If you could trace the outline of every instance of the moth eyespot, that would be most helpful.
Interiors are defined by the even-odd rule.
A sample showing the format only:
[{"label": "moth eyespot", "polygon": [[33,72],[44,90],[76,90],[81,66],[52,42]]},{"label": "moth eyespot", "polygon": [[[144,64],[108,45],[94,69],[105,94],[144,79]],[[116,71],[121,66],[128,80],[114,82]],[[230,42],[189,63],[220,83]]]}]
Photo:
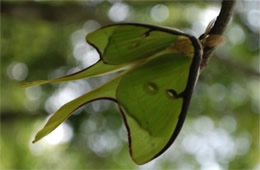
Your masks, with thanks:
[{"label": "moth eyespot", "polygon": [[148,82],[145,87],[147,89],[149,93],[154,94],[158,91],[158,87],[155,83],[151,82]]},{"label": "moth eyespot", "polygon": [[150,29],[149,31],[148,31],[144,33],[142,38],[145,38],[149,36],[151,31]]},{"label": "moth eyespot", "polygon": [[150,34],[146,32],[143,36],[142,38],[145,38]]},{"label": "moth eyespot", "polygon": [[176,91],[172,89],[167,89],[166,92],[167,96],[171,98],[171,99],[175,99],[178,98],[178,95]]}]

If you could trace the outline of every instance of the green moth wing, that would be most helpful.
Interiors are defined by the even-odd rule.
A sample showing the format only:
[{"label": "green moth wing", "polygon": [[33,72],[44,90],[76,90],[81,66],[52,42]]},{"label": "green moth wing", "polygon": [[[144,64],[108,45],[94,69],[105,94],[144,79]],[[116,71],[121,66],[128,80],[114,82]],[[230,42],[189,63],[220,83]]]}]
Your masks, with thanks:
[{"label": "green moth wing", "polygon": [[[176,30],[140,24],[123,24],[106,27],[87,36],[88,42],[94,46],[99,52],[104,62],[111,64],[121,64],[127,62],[137,62],[142,59],[147,59],[141,65],[136,67],[122,77],[117,90],[117,100],[128,131],[129,143],[129,149],[132,159],[138,164],[143,164],[153,159],[158,156],[166,150],[176,138],[181,128],[185,118],[190,101],[191,95],[197,79],[202,55],[200,42],[195,38]],[[134,45],[140,43],[139,46]]]},{"label": "green moth wing", "polygon": [[105,63],[114,65],[127,63],[135,61],[143,58],[150,57],[154,54],[159,52],[165,49],[174,44],[178,37],[179,36],[169,36],[169,34],[158,30],[153,30],[148,27],[142,27],[134,25],[124,24],[126,25],[115,25],[103,28],[90,34],[86,37],[88,42],[94,46],[98,51],[102,57],[102,59]]},{"label": "green moth wing", "polygon": [[126,69],[126,65],[110,65],[104,64],[102,60],[99,60],[98,62],[93,65],[78,72],[68,75],[54,79],[50,80],[38,80],[30,82],[21,82],[20,86],[24,88],[38,85],[42,85],[48,83],[57,83],[64,82],[86,78],[95,77],[107,74],[118,71]]},{"label": "green moth wing", "polygon": [[117,92],[117,99],[122,111],[125,116],[128,128],[129,138],[131,138],[130,148],[131,152],[130,152],[133,159],[137,164],[142,164],[152,159],[167,145],[176,129],[184,102],[185,94],[185,89],[187,85],[192,58],[186,56],[182,54],[178,54],[169,53],[171,54],[162,55],[139,68],[135,69],[124,76],[120,82]]},{"label": "green moth wing", "polygon": [[121,77],[120,74],[119,76],[113,79],[100,87],[93,90],[75,99],[64,105],[53,114],[49,119],[43,128],[37,133],[33,142],[34,143],[38,141],[50,133],[55,129],[64,121],[69,117],[71,116],[71,114],[79,108],[92,101],[103,99],[105,99],[114,100],[116,96],[116,89],[120,81]]},{"label": "green moth wing", "polygon": [[97,64],[90,68],[77,73],[50,81],[35,81],[35,83],[25,84],[24,86],[36,85],[51,82],[60,82],[96,76],[116,71],[123,71],[117,77],[100,87],[64,105],[55,113],[50,118],[42,130],[39,131],[35,138],[34,143],[48,134],[64,121],[78,108],[89,102],[100,99],[110,99],[118,103],[119,109],[122,115],[128,134],[130,156],[138,164],[143,164],[155,158],[164,152],[172,143],[176,138],[183,124],[188,108],[193,90],[198,77],[202,54],[202,48],[200,42],[195,37],[173,29],[142,24],[117,24],[102,28],[90,34],[86,37],[87,41],[99,52],[101,59]]}]

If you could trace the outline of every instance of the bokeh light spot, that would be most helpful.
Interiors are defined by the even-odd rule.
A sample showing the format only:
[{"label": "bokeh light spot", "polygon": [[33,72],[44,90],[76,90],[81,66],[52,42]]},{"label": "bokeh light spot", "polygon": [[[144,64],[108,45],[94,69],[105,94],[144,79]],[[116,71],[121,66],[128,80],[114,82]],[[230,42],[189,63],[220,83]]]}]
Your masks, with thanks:
[{"label": "bokeh light spot", "polygon": [[88,33],[92,32],[96,30],[102,26],[95,20],[89,20],[85,22],[83,26],[84,30]]},{"label": "bokeh light spot", "polygon": [[237,83],[233,83],[230,90],[229,91],[229,95],[228,95],[233,105],[238,106],[242,103],[247,99],[247,95],[245,91],[245,88],[241,87],[242,86]]},{"label": "bokeh light spot", "polygon": [[220,102],[223,101],[223,100],[226,96],[226,89],[222,84],[216,83],[212,85],[208,88],[208,93],[210,98],[214,101],[216,102]]},{"label": "bokeh light spot", "polygon": [[224,129],[230,133],[234,132],[236,130],[237,124],[237,123],[234,117],[229,115],[224,116],[221,120],[220,119],[219,126],[224,128]]},{"label": "bokeh light spot", "polygon": [[49,144],[52,145],[56,145],[65,143],[69,142],[72,138],[73,136],[73,132],[71,127],[67,123],[63,123],[59,126],[52,132],[44,138],[44,141]]},{"label": "bokeh light spot", "polygon": [[219,13],[219,9],[220,11],[219,7],[210,7],[206,8],[204,11],[203,9],[199,15],[200,21],[199,19],[200,25],[201,23],[204,27],[205,28],[207,27],[210,22],[211,21],[217,17]]},{"label": "bokeh light spot", "polygon": [[212,120],[208,117],[206,116],[202,116],[198,118],[194,121],[194,126],[196,131],[199,133],[207,135],[214,129],[214,125]]},{"label": "bokeh light spot", "polygon": [[117,150],[121,150],[121,143],[119,139],[112,131],[108,130],[107,131],[100,133],[96,133],[89,136],[88,137],[88,145],[89,147],[97,156],[102,157],[106,157]]},{"label": "bokeh light spot", "polygon": [[87,91],[91,89],[90,85],[86,82],[82,80],[81,81],[73,82],[67,84],[62,86],[50,97],[48,99],[45,104],[45,109],[48,113],[52,113],[54,112],[63,105],[72,100],[80,96],[86,92]]},{"label": "bokeh light spot", "polygon": [[[199,19],[196,19],[196,21],[192,22],[192,29],[194,32],[196,36],[198,36],[205,32],[205,31],[207,27],[210,22],[211,21],[215,18],[216,18],[219,12],[219,8],[217,7],[208,7],[208,8],[204,10],[202,9],[197,10],[195,7],[194,11],[197,11],[199,16]],[[193,15],[191,12],[189,15]],[[193,14],[196,15],[198,14]]]},{"label": "bokeh light spot", "polygon": [[247,16],[248,21],[250,25],[251,26],[258,29],[259,32],[260,24],[260,19],[259,21],[260,15],[260,11],[258,10],[252,9],[254,10],[250,10]]},{"label": "bokeh light spot", "polygon": [[123,21],[128,17],[129,13],[129,8],[127,4],[122,2],[118,2],[114,4],[113,4],[111,8],[109,9],[108,14],[108,15],[110,19],[111,20],[115,22],[121,22]]},{"label": "bokeh light spot", "polygon": [[150,14],[153,20],[157,22],[162,22],[166,20],[169,16],[169,10],[167,6],[161,4],[157,4],[159,5],[155,5],[154,8],[153,6],[150,12]]},{"label": "bokeh light spot", "polygon": [[34,101],[39,99],[41,97],[42,91],[40,86],[36,86],[32,87],[26,88],[25,92],[27,97],[30,101]]},{"label": "bokeh light spot", "polygon": [[27,65],[23,63],[19,62],[16,63],[15,61],[14,63],[10,64],[7,69],[7,73],[9,78],[11,79],[20,81],[25,79],[27,77],[28,71]]},{"label": "bokeh light spot", "polygon": [[245,38],[245,34],[243,30],[240,26],[236,25],[234,25],[228,32],[227,34],[228,38],[229,41],[233,44],[240,44],[244,42]]},{"label": "bokeh light spot", "polygon": [[250,147],[251,143],[251,139],[250,135],[246,132],[244,132],[237,136],[235,140],[236,148],[236,154],[239,155],[243,155],[247,153]]}]

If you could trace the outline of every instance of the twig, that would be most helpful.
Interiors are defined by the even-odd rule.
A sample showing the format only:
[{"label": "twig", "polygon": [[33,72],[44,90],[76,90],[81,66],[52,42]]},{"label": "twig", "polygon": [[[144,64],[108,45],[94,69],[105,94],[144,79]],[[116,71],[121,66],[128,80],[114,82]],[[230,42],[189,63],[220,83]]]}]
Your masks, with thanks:
[{"label": "twig", "polygon": [[[213,27],[212,28],[209,33],[209,35],[214,35],[214,34],[218,35],[222,35],[224,32],[230,20],[235,2],[237,0],[223,0],[222,2],[222,6],[219,14],[215,22]],[[207,66],[209,60],[212,54],[215,49],[215,47],[204,47],[203,52],[203,60],[201,66],[202,68],[206,66]]]},{"label": "twig", "polygon": [[258,78],[260,77],[260,72],[257,70],[250,67],[246,66],[239,62],[234,61],[227,58],[231,58],[229,57],[221,57],[216,55],[214,58],[217,61],[221,63],[229,66],[233,68],[235,68],[235,70],[239,71],[246,74],[250,76],[254,76]]}]

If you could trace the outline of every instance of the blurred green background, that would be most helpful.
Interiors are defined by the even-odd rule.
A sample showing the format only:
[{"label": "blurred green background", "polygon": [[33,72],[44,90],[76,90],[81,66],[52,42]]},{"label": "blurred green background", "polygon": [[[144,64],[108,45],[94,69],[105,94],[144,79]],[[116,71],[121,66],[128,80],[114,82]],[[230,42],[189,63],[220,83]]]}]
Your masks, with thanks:
[{"label": "blurred green background", "polygon": [[226,42],[217,49],[207,68],[203,70],[193,96],[191,105],[183,129],[175,142],[165,153],[155,160],[143,166],[136,166],[129,157],[126,131],[115,103],[106,100],[94,102],[83,107],[52,133],[36,144],[31,143],[35,134],[42,126],[48,116],[54,112],[65,103],[83,94],[108,80],[109,76],[58,84],[51,84],[24,89],[20,88],[18,82],[25,80],[49,79],[75,72],[91,65],[98,60],[98,54],[92,47],[85,42],[85,36],[90,32],[105,25],[120,22],[137,22],[178,28],[197,37],[203,33],[208,23],[217,16],[220,6],[220,1],[152,1],[95,0],[83,1],[36,1],[1,1],[1,152],[0,169],[157,169],[181,169],[186,170],[197,169],[210,170],[233,169],[260,169],[259,156],[259,90],[260,86],[259,75],[260,5],[259,1],[237,1],[232,22],[225,32]]}]

